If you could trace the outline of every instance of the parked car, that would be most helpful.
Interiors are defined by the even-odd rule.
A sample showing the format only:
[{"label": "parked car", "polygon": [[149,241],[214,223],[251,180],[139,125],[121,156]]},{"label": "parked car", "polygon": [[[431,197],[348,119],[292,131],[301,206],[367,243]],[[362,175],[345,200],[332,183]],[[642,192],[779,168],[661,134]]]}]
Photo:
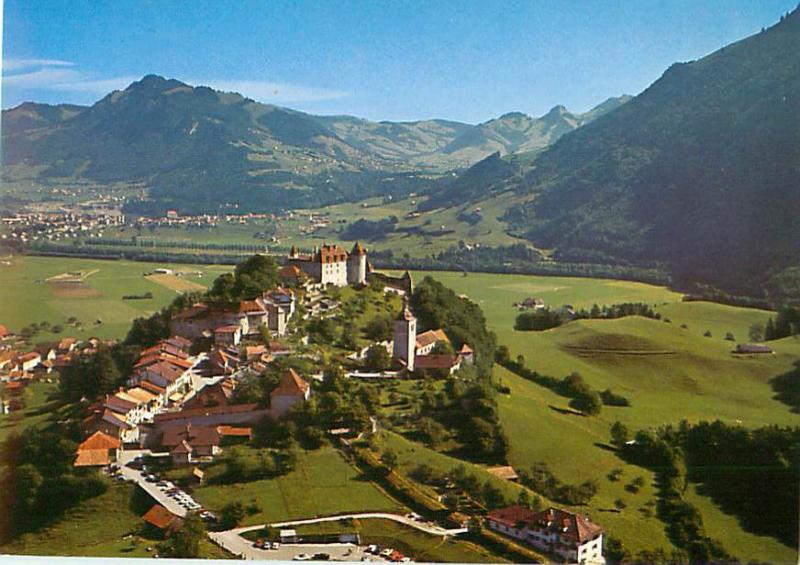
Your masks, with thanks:
[{"label": "parked car", "polygon": [[379,553],[379,546],[374,544],[372,544],[367,546],[366,551],[366,552],[374,555]]},{"label": "parked car", "polygon": [[390,548],[386,548],[380,552],[380,555],[384,557],[389,557],[394,551],[394,549]]},{"label": "parked car", "polygon": [[313,560],[320,561],[326,561],[330,560],[330,555],[327,553],[321,552],[319,553],[315,553],[312,558]]},{"label": "parked car", "polygon": [[264,544],[264,540],[259,538],[253,543],[253,547],[259,549],[263,548]]},{"label": "parked car", "polygon": [[298,554],[293,557],[293,561],[310,561],[312,558],[309,554],[305,553],[300,553],[302,554]]},{"label": "parked car", "polygon": [[273,550],[276,550],[280,548],[281,546],[282,545],[278,542],[272,542],[271,546]]}]

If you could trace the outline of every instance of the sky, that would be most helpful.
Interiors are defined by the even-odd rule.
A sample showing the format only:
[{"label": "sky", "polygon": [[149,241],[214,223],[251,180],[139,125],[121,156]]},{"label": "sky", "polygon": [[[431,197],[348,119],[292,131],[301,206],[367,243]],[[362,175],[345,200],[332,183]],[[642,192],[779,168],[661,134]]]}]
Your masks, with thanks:
[{"label": "sky", "polygon": [[349,114],[374,120],[403,120],[439,118],[478,123],[514,110],[538,117],[559,103],[576,112],[585,111],[609,97],[641,92],[675,62],[693,60],[771,25],[797,5],[797,0],[635,0],[423,1],[140,0],[5,0],[3,13],[2,108],[10,108],[24,101],[89,104],[149,73],[241,93],[256,100],[319,114]]}]

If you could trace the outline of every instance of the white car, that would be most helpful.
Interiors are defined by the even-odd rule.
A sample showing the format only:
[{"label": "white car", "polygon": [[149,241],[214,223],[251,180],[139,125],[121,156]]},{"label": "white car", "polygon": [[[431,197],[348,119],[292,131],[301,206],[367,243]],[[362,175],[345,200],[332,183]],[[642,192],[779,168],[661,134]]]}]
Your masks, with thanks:
[{"label": "white car", "polygon": [[302,554],[298,554],[293,557],[293,561],[310,561],[312,558],[312,556],[306,553],[300,553]]}]

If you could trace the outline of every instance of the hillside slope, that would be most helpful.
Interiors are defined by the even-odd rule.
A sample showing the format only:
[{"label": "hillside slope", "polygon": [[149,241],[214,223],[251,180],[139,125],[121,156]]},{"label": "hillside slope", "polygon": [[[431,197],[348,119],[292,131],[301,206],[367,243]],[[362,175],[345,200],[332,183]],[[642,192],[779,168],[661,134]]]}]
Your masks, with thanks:
[{"label": "hillside slope", "polygon": [[514,185],[519,193],[533,195],[528,204],[510,211],[506,218],[515,230],[538,245],[557,248],[557,258],[576,260],[641,262],[655,260],[667,262],[680,279],[709,282],[734,292],[756,292],[767,277],[796,262],[800,251],[800,189],[800,14],[796,11],[768,30],[722,49],[698,61],[673,65],[653,85],[627,104],[563,138],[543,153],[528,173]]}]

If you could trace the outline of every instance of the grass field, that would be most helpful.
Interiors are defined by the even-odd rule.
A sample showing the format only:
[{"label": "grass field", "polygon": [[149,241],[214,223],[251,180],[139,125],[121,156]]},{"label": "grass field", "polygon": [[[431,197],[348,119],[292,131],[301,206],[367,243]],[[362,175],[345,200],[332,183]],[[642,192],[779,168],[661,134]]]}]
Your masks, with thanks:
[{"label": "grass field", "polygon": [[[152,557],[156,552],[156,546],[159,540],[143,537],[141,525],[145,524],[132,506],[135,486],[127,484],[115,484],[110,487],[106,493],[85,502],[73,509],[62,519],[52,526],[37,532],[25,534],[7,545],[0,547],[0,552],[14,554],[103,557]],[[201,543],[202,557],[218,559],[228,557],[226,553],[205,538]]]},{"label": "grass field", "polygon": [[244,525],[331,515],[351,511],[404,511],[401,505],[381,492],[376,486],[362,478],[357,470],[342,459],[337,450],[326,446],[316,451],[299,454],[295,470],[280,478],[225,485],[205,486],[195,490],[196,499],[207,508],[218,511],[228,502],[239,501],[246,505],[254,499],[261,509],[258,513],[245,517]]},{"label": "grass field", "polygon": [[[500,417],[511,443],[511,464],[520,469],[543,460],[565,482],[577,483],[589,479],[597,479],[600,489],[590,506],[591,516],[632,549],[670,546],[658,519],[645,517],[640,509],[655,496],[652,474],[641,468],[627,465],[607,448],[610,424],[619,419],[634,430],[687,419],[691,421],[719,419],[748,426],[771,424],[797,425],[797,419],[786,406],[774,400],[769,379],[788,370],[800,354],[800,340],[789,338],[773,343],[776,355],[738,358],[730,353],[735,344],[723,338],[728,330],[744,342],[751,324],[765,321],[770,312],[700,302],[682,303],[679,295],[661,287],[619,281],[548,277],[444,273],[432,273],[437,279],[480,304],[500,343],[508,346],[513,356],[523,354],[528,367],[559,378],[577,370],[593,388],[609,388],[631,400],[631,408],[604,407],[599,417],[584,417],[565,412],[569,400],[496,366],[494,378],[511,388],[511,395],[498,395]],[[655,306],[671,323],[636,317],[613,320],[583,320],[542,332],[518,332],[512,328],[517,312],[512,303],[528,296],[542,297],[549,305],[571,304],[578,308],[624,302],[644,302]],[[743,531],[735,517],[723,514],[709,499],[697,498],[708,528],[736,555],[743,559],[763,559],[768,555],[784,562],[791,549],[770,538],[758,537]],[[647,486],[634,496],[623,488],[635,476],[645,476]],[[621,481],[611,483],[605,475],[614,468],[624,469]],[[618,497],[628,505],[620,514],[607,512]],[[706,329],[712,331],[712,337],[702,337]]]},{"label": "grass field", "polygon": [[[79,337],[124,338],[134,318],[151,314],[173,300],[178,290],[207,288],[220,273],[229,271],[230,267],[222,266],[164,265],[137,262],[30,256],[13,258],[11,266],[0,266],[0,287],[3,298],[0,302],[0,322],[16,332],[31,323],[46,321],[53,325],[63,325],[62,335]],[[183,277],[172,277],[184,286],[180,288],[149,280],[143,276],[157,267],[165,267],[187,272]],[[48,278],[64,273],[97,271],[77,285],[59,283],[43,282]],[[34,337],[35,342],[58,339],[58,334],[44,332]],[[122,295],[139,295],[152,292],[153,299],[123,300]],[[75,316],[82,324],[81,329],[68,325],[66,319]]]}]

